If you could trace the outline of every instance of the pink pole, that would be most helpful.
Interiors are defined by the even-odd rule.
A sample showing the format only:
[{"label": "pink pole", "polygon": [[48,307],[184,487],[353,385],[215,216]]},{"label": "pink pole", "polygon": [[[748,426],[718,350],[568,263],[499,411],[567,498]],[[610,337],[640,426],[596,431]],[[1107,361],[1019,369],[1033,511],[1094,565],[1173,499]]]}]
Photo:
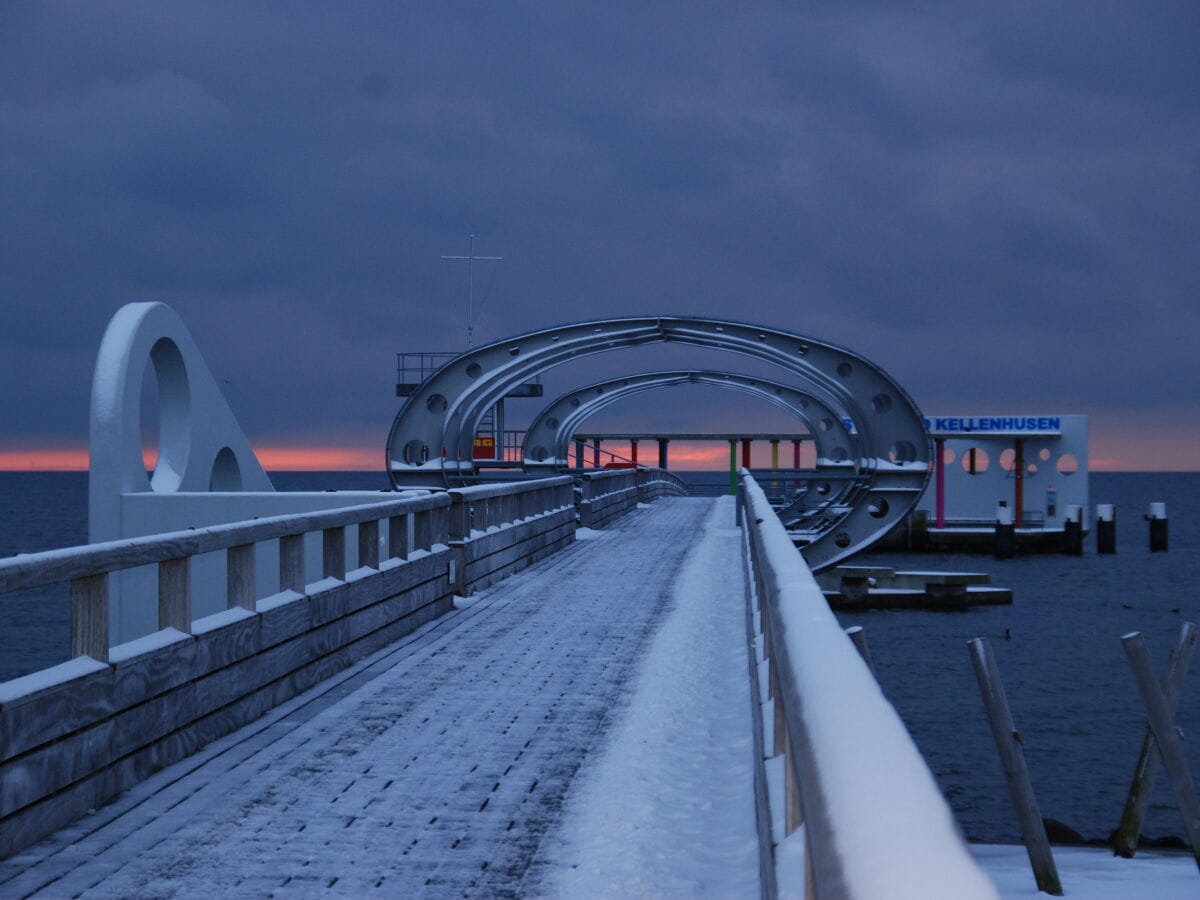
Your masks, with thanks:
[{"label": "pink pole", "polygon": [[935,446],[936,510],[936,529],[945,529],[945,477],[944,454],[945,442],[944,438],[936,438]]}]

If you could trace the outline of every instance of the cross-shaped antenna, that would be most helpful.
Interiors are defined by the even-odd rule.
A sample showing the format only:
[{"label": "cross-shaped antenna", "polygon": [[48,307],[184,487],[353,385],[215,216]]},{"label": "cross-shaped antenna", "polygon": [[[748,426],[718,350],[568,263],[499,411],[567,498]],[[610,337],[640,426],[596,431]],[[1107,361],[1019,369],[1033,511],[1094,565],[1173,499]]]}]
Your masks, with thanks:
[{"label": "cross-shaped antenna", "polygon": [[454,260],[468,260],[469,288],[469,305],[467,331],[468,350],[473,349],[473,322],[474,300],[473,264],[475,260],[500,261],[504,257],[492,256],[476,256],[473,251],[473,244],[475,236],[472,232],[469,236],[469,251],[467,256],[455,255],[442,255],[441,259]]}]

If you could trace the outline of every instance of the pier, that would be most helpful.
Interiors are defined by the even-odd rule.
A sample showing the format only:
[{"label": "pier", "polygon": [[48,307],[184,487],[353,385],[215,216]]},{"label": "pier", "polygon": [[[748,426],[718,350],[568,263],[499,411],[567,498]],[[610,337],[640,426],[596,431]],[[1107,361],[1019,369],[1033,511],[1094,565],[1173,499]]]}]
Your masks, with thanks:
[{"label": "pier", "polygon": [[[950,601],[980,587],[977,577],[837,569],[902,518],[929,479],[930,443],[909,400],[887,375],[851,352],[755,326],[700,320],[632,320],[526,335],[453,358],[412,388],[387,441],[392,491],[275,492],[181,321],[162,304],[135,304],[119,312],[102,345],[93,392],[90,544],[0,560],[0,594],[66,582],[71,590],[70,659],[0,685],[0,894],[20,897],[315,893],[337,896],[639,894],[844,897],[995,897],[996,887],[965,843],[928,766],[876,681],[859,632],[857,646],[838,624],[818,578],[864,589],[869,577]],[[512,366],[511,359],[595,351],[666,338],[768,357],[808,380],[793,396],[808,434],[727,435],[733,465],[749,439],[814,443],[813,469],[732,470],[731,496],[696,497],[665,467],[574,468],[564,448],[585,433],[545,410],[527,435],[519,477],[490,477],[498,458],[477,455],[481,420],[545,362]],[[157,470],[142,469],[134,389],[148,360],[159,380],[163,426]]]}]

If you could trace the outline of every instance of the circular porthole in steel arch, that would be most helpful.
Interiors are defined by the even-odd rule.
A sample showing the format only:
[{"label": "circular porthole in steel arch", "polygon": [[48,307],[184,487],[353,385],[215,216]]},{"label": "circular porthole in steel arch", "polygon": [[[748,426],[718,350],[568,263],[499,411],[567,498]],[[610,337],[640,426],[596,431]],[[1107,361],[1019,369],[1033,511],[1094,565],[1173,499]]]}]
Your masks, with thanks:
[{"label": "circular porthole in steel arch", "polygon": [[394,420],[387,443],[387,467],[393,484],[450,486],[469,482],[474,478],[473,441],[479,422],[495,403],[518,385],[551,368],[598,353],[662,342],[726,351],[772,363],[787,372],[797,388],[819,396],[852,426],[856,455],[846,463],[865,480],[865,488],[849,509],[833,509],[822,533],[803,550],[813,569],[825,568],[869,545],[893,526],[915,503],[928,480],[932,450],[921,413],[909,396],[883,369],[854,352],[813,338],[763,326],[723,320],[682,317],[632,317],[573,324],[520,335],[469,351],[442,366],[411,395]]}]

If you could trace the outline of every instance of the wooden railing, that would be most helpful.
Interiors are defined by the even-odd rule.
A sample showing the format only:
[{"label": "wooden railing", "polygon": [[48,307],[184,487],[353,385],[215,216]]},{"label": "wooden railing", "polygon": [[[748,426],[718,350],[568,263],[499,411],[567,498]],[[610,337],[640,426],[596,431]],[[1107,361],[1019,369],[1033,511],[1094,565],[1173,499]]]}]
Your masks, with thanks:
[{"label": "wooden railing", "polygon": [[345,530],[350,525],[358,526],[358,565],[378,568],[380,561],[380,523],[386,523],[387,558],[407,559],[409,553],[446,540],[450,496],[443,494],[428,494],[391,501],[304,514],[294,514],[31,554],[0,560],[0,594],[69,581],[71,600],[71,657],[86,655],[102,662],[108,662],[108,578],[113,572],[149,565],[158,565],[158,627],[191,632],[191,557],[224,549],[227,563],[227,608],[255,609],[256,544],[279,540],[279,589],[304,593],[305,552],[304,535],[319,531],[322,535],[322,576],[343,579],[346,573]]},{"label": "wooden railing", "polygon": [[570,476],[558,476],[529,482],[519,481],[454,489],[450,492],[453,503],[450,516],[449,533],[450,540],[462,540],[470,537],[473,531],[484,531],[549,511],[573,505],[573,489],[574,479]]},{"label": "wooden railing", "polygon": [[650,502],[662,496],[681,496],[689,494],[689,489],[687,485],[679,476],[659,468],[642,468],[637,470],[636,477],[639,502]]},{"label": "wooden railing", "polygon": [[784,832],[790,836],[802,824],[806,872],[776,870],[782,891],[797,892],[805,882],[808,897],[829,898],[854,897],[996,897],[994,887],[972,859],[932,775],[892,705],[888,703],[870,671],[834,617],[802,556],[795,548],[760,487],[745,469],[739,478],[738,523],[742,525],[749,594],[761,633],[769,696],[774,702],[773,755],[784,755]]}]

